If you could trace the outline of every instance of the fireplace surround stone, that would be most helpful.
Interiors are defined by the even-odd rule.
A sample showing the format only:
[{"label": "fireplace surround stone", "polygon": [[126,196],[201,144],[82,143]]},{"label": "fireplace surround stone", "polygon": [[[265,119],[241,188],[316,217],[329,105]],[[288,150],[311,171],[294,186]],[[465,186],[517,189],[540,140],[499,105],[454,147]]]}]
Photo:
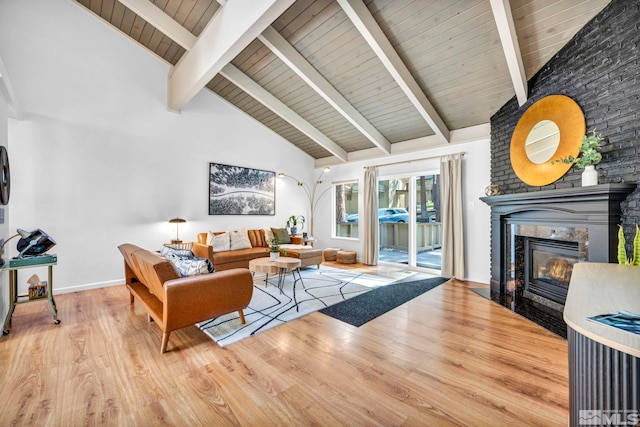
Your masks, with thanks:
[{"label": "fireplace surround stone", "polygon": [[[524,256],[516,250],[522,239],[530,238],[574,242],[577,246],[577,256],[580,262],[616,262],[617,238],[618,224],[622,223],[620,205],[636,188],[636,184],[603,184],[594,186],[559,189],[484,197],[480,199],[491,207],[491,299],[500,303],[514,310],[516,297],[522,299],[523,295],[519,281],[524,280],[521,270],[524,263]],[[565,328],[559,311],[557,317],[561,323],[560,330]],[[543,310],[554,309],[554,304],[546,304]],[[526,300],[538,306],[540,302],[534,299]],[[556,331],[559,335],[566,336],[566,331]],[[531,312],[530,306],[524,311]],[[562,306],[562,302],[555,310]]]}]

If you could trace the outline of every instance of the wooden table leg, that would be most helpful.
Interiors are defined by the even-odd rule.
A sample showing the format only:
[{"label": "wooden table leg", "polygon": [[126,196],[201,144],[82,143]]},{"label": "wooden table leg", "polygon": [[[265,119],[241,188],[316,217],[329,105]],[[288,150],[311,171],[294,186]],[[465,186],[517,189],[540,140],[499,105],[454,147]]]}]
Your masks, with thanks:
[{"label": "wooden table leg", "polygon": [[53,284],[52,273],[53,267],[51,264],[48,268],[48,278],[47,291],[49,306],[54,319],[54,324],[58,324],[61,322],[57,317],[57,309],[53,295]]},{"label": "wooden table leg", "polygon": [[10,302],[9,309],[6,317],[3,329],[3,335],[8,335],[10,331],[8,326],[12,324],[11,323],[12,316],[17,302],[17,270],[9,271]]}]

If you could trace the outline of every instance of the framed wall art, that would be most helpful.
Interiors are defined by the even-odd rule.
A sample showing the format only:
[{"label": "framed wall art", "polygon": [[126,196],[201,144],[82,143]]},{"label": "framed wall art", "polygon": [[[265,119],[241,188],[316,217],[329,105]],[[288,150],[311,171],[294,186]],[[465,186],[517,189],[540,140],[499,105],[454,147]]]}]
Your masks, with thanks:
[{"label": "framed wall art", "polygon": [[275,172],[216,163],[209,163],[209,215],[275,215]]}]

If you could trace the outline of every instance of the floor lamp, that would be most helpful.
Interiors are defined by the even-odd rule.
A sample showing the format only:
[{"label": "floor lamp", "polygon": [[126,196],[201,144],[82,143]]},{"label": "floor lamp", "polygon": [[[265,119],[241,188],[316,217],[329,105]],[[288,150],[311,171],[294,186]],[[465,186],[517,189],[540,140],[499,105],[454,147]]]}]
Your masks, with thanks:
[{"label": "floor lamp", "polygon": [[325,173],[330,171],[330,167],[325,167],[322,172],[318,177],[312,187],[296,178],[281,172],[278,175],[279,178],[288,178],[296,182],[298,186],[303,188],[308,199],[310,210],[310,229],[309,227],[310,236],[314,236],[314,226],[315,210],[319,201],[323,196],[332,187],[330,186],[318,194],[317,193],[318,185],[323,183],[321,178]]}]

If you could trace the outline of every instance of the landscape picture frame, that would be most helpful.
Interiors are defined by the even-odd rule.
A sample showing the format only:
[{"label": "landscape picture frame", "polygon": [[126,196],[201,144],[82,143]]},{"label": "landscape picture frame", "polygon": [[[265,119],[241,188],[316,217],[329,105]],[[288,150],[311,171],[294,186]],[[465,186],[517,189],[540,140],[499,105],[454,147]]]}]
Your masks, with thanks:
[{"label": "landscape picture frame", "polygon": [[276,172],[240,166],[229,165],[221,163],[209,162],[209,215],[275,215],[275,196]]}]

